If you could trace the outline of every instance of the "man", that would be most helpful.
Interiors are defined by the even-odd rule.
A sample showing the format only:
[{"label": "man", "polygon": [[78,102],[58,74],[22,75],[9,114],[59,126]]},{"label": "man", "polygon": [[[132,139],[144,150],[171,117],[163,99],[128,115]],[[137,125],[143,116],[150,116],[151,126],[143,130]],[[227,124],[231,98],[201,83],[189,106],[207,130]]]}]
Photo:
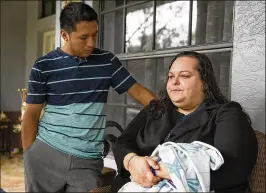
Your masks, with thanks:
[{"label": "man", "polygon": [[[120,61],[110,52],[95,48],[95,44],[98,31],[97,13],[88,5],[83,3],[69,3],[63,9],[60,16],[61,35],[65,42],[63,46],[52,51],[46,55],[39,58],[35,63],[30,74],[27,98],[27,104],[25,113],[23,117],[22,132],[22,141],[24,152],[25,180],[26,188],[26,192],[56,192],[62,190],[66,192],[86,192],[101,185],[101,171],[103,167],[103,161],[101,157],[101,153],[103,148],[103,137],[105,125],[105,116],[103,113],[103,106],[107,101],[107,97],[110,86],[114,88],[119,94],[126,92],[136,100],[146,106],[154,97],[153,93],[138,84],[135,80],[122,65]],[[40,121],[39,120],[41,111],[44,106],[44,113]]]}]

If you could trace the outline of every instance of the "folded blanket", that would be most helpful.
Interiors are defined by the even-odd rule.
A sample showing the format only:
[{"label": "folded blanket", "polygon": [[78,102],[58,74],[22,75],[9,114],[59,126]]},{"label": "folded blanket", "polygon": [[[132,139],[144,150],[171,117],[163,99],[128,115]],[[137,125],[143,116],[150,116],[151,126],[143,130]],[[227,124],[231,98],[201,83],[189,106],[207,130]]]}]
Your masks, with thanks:
[{"label": "folded blanket", "polygon": [[122,187],[118,192],[210,192],[210,169],[215,170],[219,169],[224,162],[223,158],[221,154],[217,149],[212,146],[202,142],[196,141],[190,143],[179,143],[167,142],[163,144],[158,146],[153,152],[151,156],[157,156],[161,158],[162,162],[168,170],[171,180],[164,179],[157,184],[150,188],[146,188],[142,187],[133,181],[129,182]]}]

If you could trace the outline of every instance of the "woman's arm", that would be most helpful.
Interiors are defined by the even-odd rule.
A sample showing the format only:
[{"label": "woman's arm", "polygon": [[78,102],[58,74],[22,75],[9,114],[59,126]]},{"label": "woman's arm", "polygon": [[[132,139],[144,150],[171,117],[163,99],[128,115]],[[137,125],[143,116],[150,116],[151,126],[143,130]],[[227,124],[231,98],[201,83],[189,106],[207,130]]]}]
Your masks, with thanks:
[{"label": "woman's arm", "polygon": [[211,173],[211,190],[215,189],[215,192],[239,191],[241,192],[247,188],[248,184],[248,178],[256,161],[257,153],[257,142],[254,130],[249,122],[245,113],[241,109],[240,104],[232,102],[222,107],[218,110],[216,124],[216,129],[214,137],[214,146],[222,153],[225,162],[220,169]]},{"label": "woman's arm", "polygon": [[126,171],[123,163],[126,156],[131,153],[134,154],[138,154],[139,152],[140,151],[136,142],[136,138],[138,133],[141,128],[145,126],[147,115],[145,111],[145,109],[142,109],[137,115],[129,124],[124,132],[117,138],[114,149],[114,155],[118,170],[122,177],[129,177],[129,173]]},{"label": "woman's arm", "polygon": [[141,156],[137,155],[142,153],[136,142],[136,138],[140,129],[146,125],[147,115],[144,108],[129,124],[125,131],[118,138],[115,145],[114,150],[114,154],[119,174],[120,174],[122,178],[127,179],[131,174],[132,179],[137,183],[144,187],[149,187],[157,183],[161,179],[153,175],[150,169],[150,165],[156,168],[156,162],[152,160],[148,163],[148,158]]}]

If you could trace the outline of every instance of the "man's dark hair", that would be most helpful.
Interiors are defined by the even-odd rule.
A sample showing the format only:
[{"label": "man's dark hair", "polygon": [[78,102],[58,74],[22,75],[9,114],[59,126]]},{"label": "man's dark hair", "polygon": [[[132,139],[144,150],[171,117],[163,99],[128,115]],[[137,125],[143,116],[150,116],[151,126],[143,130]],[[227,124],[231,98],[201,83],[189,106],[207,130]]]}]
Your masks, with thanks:
[{"label": "man's dark hair", "polygon": [[75,27],[77,23],[84,21],[89,21],[87,22],[94,21],[98,22],[98,16],[94,9],[90,6],[87,4],[80,2],[70,2],[65,6],[61,12],[60,17],[60,28],[70,33],[74,31],[75,31]]}]

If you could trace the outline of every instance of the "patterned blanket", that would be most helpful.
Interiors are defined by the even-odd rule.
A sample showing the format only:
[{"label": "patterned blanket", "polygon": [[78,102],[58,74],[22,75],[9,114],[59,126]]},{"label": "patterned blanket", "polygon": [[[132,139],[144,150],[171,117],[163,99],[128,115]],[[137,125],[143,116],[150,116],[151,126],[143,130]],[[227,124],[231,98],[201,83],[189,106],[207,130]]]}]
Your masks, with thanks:
[{"label": "patterned blanket", "polygon": [[158,146],[153,152],[151,156],[157,156],[161,158],[162,162],[168,170],[171,180],[164,179],[157,184],[150,188],[146,188],[142,187],[133,181],[126,184],[118,191],[120,192],[210,192],[210,169],[215,170],[219,169],[224,162],[223,158],[221,154],[217,149],[212,146],[202,142],[196,141],[190,143],[179,143],[167,142],[163,144]]}]

